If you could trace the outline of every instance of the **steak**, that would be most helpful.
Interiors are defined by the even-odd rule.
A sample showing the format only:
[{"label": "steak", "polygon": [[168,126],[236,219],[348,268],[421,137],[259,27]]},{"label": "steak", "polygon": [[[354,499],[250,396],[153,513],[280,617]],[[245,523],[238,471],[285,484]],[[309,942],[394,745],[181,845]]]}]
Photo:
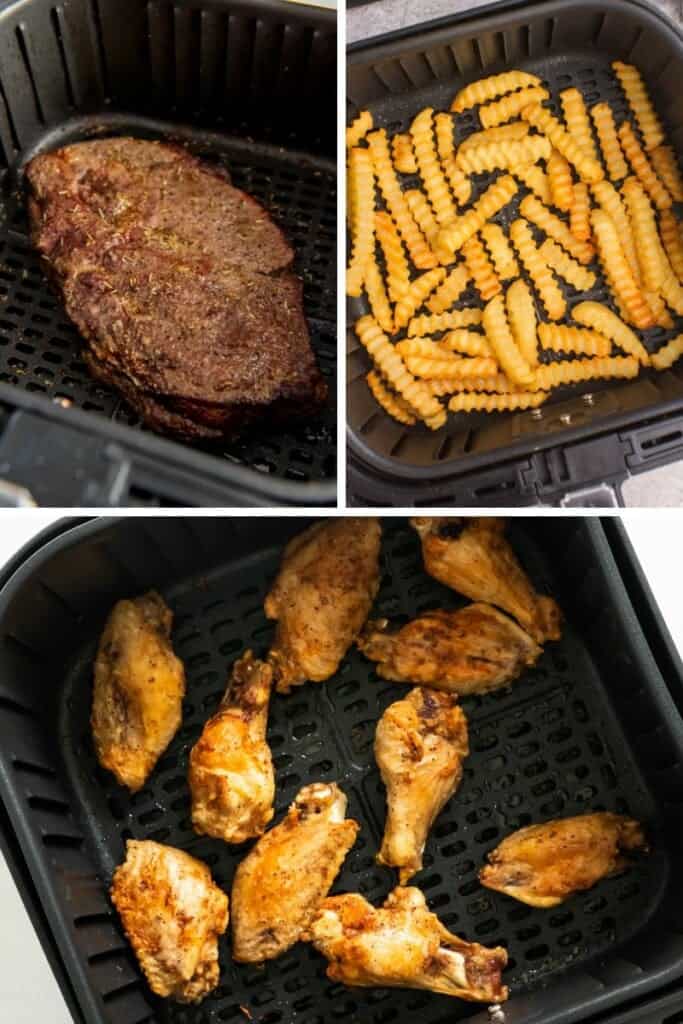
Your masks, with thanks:
[{"label": "steak", "polygon": [[187,439],[210,439],[234,435],[256,419],[277,422],[316,414],[328,394],[312,350],[302,304],[302,284],[292,271],[293,251],[265,209],[249,195],[232,186],[226,172],[194,157],[181,146],[121,137],[75,144],[34,158],[26,169],[32,238],[71,318],[86,342],[85,360],[93,376],[116,388],[151,428]]}]

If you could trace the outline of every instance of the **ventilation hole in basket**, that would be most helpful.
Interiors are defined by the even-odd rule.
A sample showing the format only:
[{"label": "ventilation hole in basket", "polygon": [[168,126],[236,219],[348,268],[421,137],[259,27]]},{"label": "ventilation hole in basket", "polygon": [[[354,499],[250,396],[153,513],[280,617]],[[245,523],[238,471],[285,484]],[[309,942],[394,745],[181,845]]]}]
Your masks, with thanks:
[{"label": "ventilation hole in basket", "polygon": [[34,775],[43,778],[51,780],[56,778],[56,772],[49,768],[22,760],[13,760],[12,764],[14,769],[25,774]]},{"label": "ventilation hole in basket", "polygon": [[42,838],[43,845],[49,848],[68,848],[75,849],[80,848],[84,840],[80,837],[57,834],[44,834]]},{"label": "ventilation hole in basket", "polygon": [[31,808],[35,810],[62,815],[68,814],[70,805],[66,802],[52,798],[47,798],[35,795],[28,798],[28,803]]}]

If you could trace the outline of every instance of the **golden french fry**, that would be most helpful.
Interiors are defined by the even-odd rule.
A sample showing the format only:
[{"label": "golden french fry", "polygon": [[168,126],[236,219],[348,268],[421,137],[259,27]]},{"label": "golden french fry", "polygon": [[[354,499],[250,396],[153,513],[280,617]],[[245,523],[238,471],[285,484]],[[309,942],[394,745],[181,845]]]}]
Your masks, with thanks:
[{"label": "golden french fry", "polygon": [[371,356],[382,375],[393,389],[410,404],[431,429],[436,429],[446,422],[446,412],[422,382],[416,380],[408,370],[400,356],[371,316],[365,316],[356,321],[355,330],[361,343]]},{"label": "golden french fry", "polygon": [[538,335],[543,348],[556,352],[562,352],[590,356],[605,357],[609,355],[611,350],[611,341],[594,330],[566,326],[562,325],[542,323],[538,329]]},{"label": "golden french fry", "polygon": [[497,394],[458,393],[451,398],[448,404],[449,410],[453,412],[469,412],[474,411],[497,412],[523,410],[536,407],[542,404],[548,396],[546,391],[535,391],[518,393]]},{"label": "golden french fry", "polygon": [[430,380],[470,377],[478,377],[495,376],[500,372],[496,360],[488,358],[459,358],[454,357],[450,360],[425,358],[417,356],[405,356],[405,363],[412,373],[417,377]]},{"label": "golden french fry", "polygon": [[656,174],[640,144],[629,122],[624,121],[617,132],[624,152],[636,175],[651,197],[658,209],[662,210],[670,208],[672,201],[671,196]]},{"label": "golden french fry", "polygon": [[491,392],[501,394],[515,393],[515,387],[504,374],[499,373],[494,376],[483,377],[479,378],[475,377],[450,378],[429,382],[429,387],[432,394],[436,396],[442,396],[462,391],[473,392]]},{"label": "golden french fry", "polygon": [[383,382],[379,373],[373,370],[367,374],[366,381],[376,401],[392,418],[405,425],[410,426],[417,422],[417,418],[410,403],[399,395],[389,390]]},{"label": "golden french fry", "polygon": [[663,211],[660,217],[660,236],[666,254],[679,281],[683,281],[683,242],[679,224],[674,214],[670,211]]},{"label": "golden french fry", "polygon": [[643,136],[646,151],[655,150],[664,140],[664,131],[651,103],[645,85],[639,72],[634,66],[618,61],[613,61],[612,67],[620,83]]},{"label": "golden french fry", "polygon": [[[408,336],[428,336],[443,331],[478,325],[482,323],[482,311],[478,308],[469,307],[464,309],[438,314],[418,316],[412,319],[408,326]],[[446,287],[446,281],[440,288]]]},{"label": "golden french fry", "polygon": [[428,200],[426,196],[419,190],[409,190],[404,193],[405,199],[412,215],[430,245],[438,234],[439,230],[439,226]]},{"label": "golden french fry", "polygon": [[427,307],[432,314],[444,314],[456,302],[467,287],[470,277],[469,269],[463,264],[458,264],[448,275],[427,302]]},{"label": "golden french fry", "polygon": [[[643,294],[646,301],[652,312],[656,325],[669,329],[674,326],[674,322],[667,308],[667,305],[661,293],[655,293],[644,289]],[[664,286],[666,291],[672,282],[669,280]]]},{"label": "golden french fry", "polygon": [[462,206],[469,201],[471,194],[471,181],[457,166],[455,160],[455,146],[453,120],[450,114],[441,112],[435,115],[434,122],[438,156],[441,161],[443,171],[459,206]]},{"label": "golden french fry", "polygon": [[557,119],[546,109],[535,103],[523,109],[521,113],[522,118],[534,126],[541,132],[546,135],[551,143],[575,168],[580,177],[589,184],[603,179],[603,171],[599,162],[591,156],[586,154],[570,134],[565,130]]},{"label": "golden french fry", "polygon": [[433,109],[425,108],[413,119],[410,129],[417,166],[426,192],[439,224],[443,226],[454,220],[457,214],[452,200],[447,182],[437,157],[436,146],[433,131]]},{"label": "golden french fry", "polygon": [[553,205],[564,211],[570,211],[574,200],[574,186],[569,162],[557,149],[553,148],[546,162],[546,168]]},{"label": "golden french fry", "polygon": [[465,260],[465,264],[483,300],[486,301],[502,290],[500,281],[482,243],[476,235],[467,241],[462,247],[462,253]]},{"label": "golden french fry", "polygon": [[585,242],[589,241],[591,233],[590,228],[590,203],[588,187],[584,182],[578,182],[574,187],[574,197],[570,212],[570,230],[574,237],[581,242]]},{"label": "golden french fry", "polygon": [[591,114],[600,145],[601,152],[607,169],[608,177],[614,182],[621,181],[628,173],[628,168],[623,155],[616,128],[612,111],[609,104],[603,102],[595,105],[591,108]]},{"label": "golden french fry", "polygon": [[522,121],[515,121],[508,124],[501,125],[475,132],[462,141],[458,149],[459,155],[479,146],[505,141],[519,141],[529,136],[529,125]]},{"label": "golden french fry", "polygon": [[451,112],[461,112],[473,106],[489,102],[504,94],[531,86],[538,86],[542,84],[540,79],[532,74],[516,70],[511,70],[473,82],[459,91],[454,98],[450,108]]},{"label": "golden french fry", "polygon": [[407,293],[410,285],[410,275],[408,263],[403,250],[403,246],[399,232],[389,214],[385,211],[378,211],[375,215],[375,233],[383,253],[385,262],[389,297],[392,302],[396,302]]},{"label": "golden french fry", "polygon": [[535,135],[515,141],[507,139],[485,143],[465,149],[461,146],[456,157],[456,164],[465,172],[471,174],[509,168],[530,163],[535,163],[539,160],[548,158],[551,148],[548,139],[542,135]]},{"label": "golden french fry", "polygon": [[467,212],[457,217],[454,223],[442,229],[435,242],[435,250],[440,261],[447,264],[452,262],[453,255],[465,242],[479,231],[484,224],[509,203],[518,190],[517,182],[508,174],[502,176],[492,183]]},{"label": "golden french fry", "polygon": [[526,282],[522,279],[516,279],[508,289],[506,295],[506,306],[508,319],[514,340],[522,357],[532,369],[538,364],[537,323],[536,310],[532,294]]},{"label": "golden french fry", "polygon": [[371,113],[367,110],[362,110],[354,120],[351,125],[346,128],[346,146],[348,150],[358,146],[365,136],[373,128],[373,119]]},{"label": "golden french fry", "polygon": [[547,175],[540,166],[534,165],[525,165],[510,169],[514,176],[529,188],[541,201],[547,205],[551,203],[552,199],[549,181]]},{"label": "golden french fry", "polygon": [[613,312],[606,306],[598,302],[592,301],[584,301],[575,306],[572,310],[572,318],[578,323],[586,327],[591,328],[608,338],[626,353],[635,357],[644,365],[649,365],[650,357],[647,351],[634,332]]},{"label": "golden french fry", "polygon": [[514,339],[507,320],[503,295],[496,295],[486,305],[483,316],[483,323],[487,338],[505,375],[514,383],[524,388],[528,388],[534,381],[534,374],[528,363],[523,357]]},{"label": "golden french fry", "polygon": [[646,329],[655,325],[652,313],[643,295],[634,278],[620,241],[616,226],[609,216],[601,209],[592,211],[591,222],[597,245],[600,262],[611,289],[626,311],[629,319],[638,329]]},{"label": "golden french fry", "polygon": [[510,237],[550,319],[559,321],[566,313],[566,302],[559,287],[554,279],[551,271],[542,258],[533,238],[529,225],[526,221],[520,218],[514,221],[510,227]]},{"label": "golden french fry", "polygon": [[437,261],[424,236],[416,224],[403,195],[392,164],[385,129],[367,134],[367,140],[372,156],[374,172],[381,192],[413,262],[418,269],[428,269],[436,266]]},{"label": "golden french fry", "polygon": [[641,284],[640,269],[631,226],[630,220],[620,194],[611,183],[604,181],[591,186],[594,197],[600,206],[616,225],[620,241],[636,283]]},{"label": "golden french fry", "polygon": [[452,330],[445,334],[440,344],[447,350],[470,356],[476,356],[494,358],[494,354],[489,343],[481,333],[460,328]]},{"label": "golden french fry", "polygon": [[460,361],[458,357],[441,343],[425,338],[406,338],[396,343],[396,349],[403,358],[414,357],[430,360],[442,360],[450,364]]},{"label": "golden french fry", "polygon": [[577,291],[588,291],[596,285],[596,275],[591,271],[580,264],[569,255],[555,242],[551,238],[546,238],[539,248],[539,253],[542,258],[554,272]]},{"label": "golden french fry", "polygon": [[372,159],[367,149],[355,147],[349,153],[348,183],[349,187],[349,203],[351,210],[351,256],[346,275],[346,291],[349,296],[357,297],[361,296],[366,265],[374,253],[374,177]]},{"label": "golden french fry", "polygon": [[596,161],[598,156],[593,139],[589,117],[582,94],[577,88],[570,88],[560,92],[560,98],[567,129],[570,134],[588,156]]},{"label": "golden french fry", "polygon": [[498,277],[503,281],[507,281],[519,276],[519,267],[508,239],[505,233],[499,225],[493,222],[489,222],[482,227],[480,234],[491,256]]},{"label": "golden french fry", "polygon": [[441,283],[447,272],[441,266],[427,271],[412,281],[406,294],[400,298],[395,307],[394,314],[395,329],[398,331],[405,327],[415,313],[423,304],[432,291]]},{"label": "golden french fry", "polygon": [[639,181],[633,177],[628,177],[622,187],[622,193],[627,205],[643,284],[646,289],[656,294],[661,289],[664,273],[664,268],[661,257],[661,250],[655,217],[649,199]]},{"label": "golden french fry", "polygon": [[651,162],[657,174],[676,202],[683,202],[683,184],[676,156],[673,149],[670,145],[660,145],[649,153]]},{"label": "golden french fry", "polygon": [[480,107],[479,112],[479,119],[486,130],[510,121],[519,116],[523,108],[533,103],[542,103],[550,97],[547,90],[539,86],[532,86],[507,95],[500,100],[494,101]]},{"label": "golden french fry", "polygon": [[637,376],[639,371],[639,362],[633,356],[624,357],[604,357],[577,359],[553,363],[537,367],[534,385],[539,389],[546,391],[561,385],[593,380],[615,378],[632,378]]},{"label": "golden french fry", "polygon": [[683,354],[683,334],[679,334],[656,352],[652,356],[652,364],[656,369],[661,371],[667,369],[675,363]]},{"label": "golden french fry", "polygon": [[383,331],[390,335],[394,333],[394,326],[392,310],[385,289],[383,279],[376,262],[373,256],[366,266],[364,282],[366,292],[372,314]]},{"label": "golden french fry", "polygon": [[410,134],[399,133],[393,136],[391,144],[394,167],[399,172],[405,174],[412,174],[416,173],[418,169],[413,147],[412,139]]},{"label": "golden french fry", "polygon": [[589,264],[594,256],[593,246],[588,243],[578,241],[572,234],[566,224],[534,196],[530,195],[524,198],[520,205],[520,213],[558,243],[571,255],[583,265]]}]

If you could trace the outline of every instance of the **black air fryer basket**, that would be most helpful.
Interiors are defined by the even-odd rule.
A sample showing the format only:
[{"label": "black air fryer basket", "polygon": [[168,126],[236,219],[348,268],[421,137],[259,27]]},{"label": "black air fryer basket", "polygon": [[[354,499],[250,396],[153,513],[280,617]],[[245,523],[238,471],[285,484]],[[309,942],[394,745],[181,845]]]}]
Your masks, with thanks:
[{"label": "black air fryer basket", "polygon": [[[227,936],[220,944],[221,986],[197,1009],[152,998],[106,896],[127,837],[150,838],[182,847],[205,860],[226,891],[245,849],[193,834],[186,778],[188,752],[220,698],[230,665],[245,647],[264,653],[274,632],[261,607],[286,541],[306,524],[290,519],[130,519],[62,523],[17,557],[0,580],[0,796],[26,899],[31,902],[41,936],[56,958],[60,978],[88,1024],[212,1024],[252,1020],[265,1024],[324,1024],[341,1019],[366,1024],[449,1024],[466,1019],[486,1024],[486,1008],[418,991],[347,989],[326,979],[323,959],[303,943],[263,967],[232,964]],[[507,692],[465,700],[472,748],[461,788],[438,819],[428,842],[424,868],[415,879],[440,919],[458,935],[509,949],[507,1024],[575,1024],[669,988],[683,975],[683,827],[683,673],[633,556],[613,520],[513,520],[510,538],[537,586],[555,594],[566,616],[563,638]],[[338,781],[349,797],[349,812],[363,826],[333,891],[359,891],[378,904],[395,884],[395,874],[374,864],[385,816],[384,795],[372,750],[376,720],[406,688],[381,681],[355,648],[335,678],[273,699],[268,731],[277,774],[276,822],[301,786],[315,780]],[[131,798],[95,761],[89,726],[92,660],[100,630],[113,601],[157,586],[175,611],[174,644],[187,668],[188,684],[182,727],[142,791]],[[533,821],[602,808],[637,815],[646,825],[653,852],[635,867],[550,911],[535,910],[480,887],[476,871],[504,835]],[[456,607],[461,598],[424,575],[417,536],[402,519],[384,522],[382,585],[373,614],[409,617],[430,606]]]},{"label": "black air fryer basket", "polygon": [[[422,426],[407,428],[390,419],[375,402],[365,382],[369,359],[350,328],[347,338],[349,498],[350,504],[485,507],[505,505],[613,505],[620,502],[620,484],[629,475],[683,458],[683,360],[662,375],[651,371],[630,382],[594,382],[557,390],[540,409],[502,414],[450,414],[446,425],[435,433]],[[451,17],[352,45],[348,57],[349,118],[365,107],[372,111],[376,125],[403,131],[425,105],[447,110],[453,95],[464,83],[514,67],[534,72],[547,82],[552,96],[572,84],[580,88],[590,104],[607,99],[622,116],[627,114],[626,104],[609,66],[614,58],[635,63],[644,75],[674,147],[683,156],[683,34],[656,12],[634,0],[554,0],[524,5],[494,4],[470,17]],[[675,331],[648,331],[644,341],[652,351],[683,328],[680,318]],[[458,117],[459,131],[466,133],[477,128],[472,113]],[[349,302],[349,324],[366,308],[360,299]],[[607,295],[600,286],[589,296],[604,301]],[[465,300],[478,302],[475,291],[467,291]],[[570,305],[582,298],[568,290]]]},{"label": "black air fryer basket", "polygon": [[[13,0],[0,6],[0,258],[0,504],[32,500],[39,504],[73,506],[130,505],[330,504],[336,496],[336,158],[336,18],[334,12],[275,0],[108,0]],[[272,213],[296,251],[295,270],[304,280],[304,304],[313,344],[331,393],[324,413],[309,422],[287,428],[251,428],[242,439],[221,446],[198,448],[165,439],[144,429],[119,397],[90,377],[81,358],[81,341],[49,287],[28,238],[21,169],[36,152],[106,133],[178,139],[199,155],[227,166],[235,184],[251,193]]]}]

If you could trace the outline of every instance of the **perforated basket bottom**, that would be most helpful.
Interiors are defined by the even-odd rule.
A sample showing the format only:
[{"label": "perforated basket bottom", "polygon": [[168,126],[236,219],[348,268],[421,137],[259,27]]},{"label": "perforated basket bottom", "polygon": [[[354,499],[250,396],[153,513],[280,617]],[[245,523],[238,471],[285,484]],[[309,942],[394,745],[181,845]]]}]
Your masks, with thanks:
[{"label": "perforated basket bottom", "polygon": [[[107,118],[107,132],[148,137],[178,138],[207,160],[219,161],[229,169],[234,184],[256,197],[271,213],[296,251],[295,270],[304,280],[304,304],[314,348],[329,388],[329,400],[322,414],[312,420],[285,428],[254,428],[242,438],[223,446],[211,446],[206,449],[221,458],[284,479],[303,482],[333,479],[336,473],[336,176],[333,162],[299,156],[278,147],[180,129],[138,118]],[[0,206],[0,357],[0,380],[44,395],[65,406],[76,406],[144,430],[140,420],[117,394],[91,378],[81,358],[82,344],[79,336],[47,282],[38,257],[30,244],[22,187],[15,185]],[[65,125],[49,142],[49,148],[103,133],[102,119],[88,118]]]},{"label": "perforated basket bottom", "polygon": [[[470,727],[471,750],[460,789],[438,819],[427,846],[424,869],[415,879],[444,923],[464,938],[508,947],[511,962],[505,976],[513,994],[531,985],[546,984],[565,968],[606,952],[635,933],[655,909],[667,880],[668,861],[660,848],[635,868],[550,911],[535,910],[480,887],[476,875],[487,854],[508,832],[535,821],[602,808],[631,813],[652,825],[655,812],[590,656],[568,621],[561,643],[549,645],[539,664],[508,691],[463,701]],[[88,723],[95,636],[85,639],[63,687],[59,739],[77,810],[103,878],[108,882],[128,837],[153,839],[186,849],[209,863],[217,881],[227,889],[246,847],[236,848],[192,833],[186,776],[188,753],[222,694],[229,666],[246,646],[264,653],[273,631],[263,614],[262,601],[280,560],[279,548],[218,567],[211,578],[180,583],[166,594],[176,613],[174,643],[187,668],[188,685],[182,727],[143,791],[131,798],[95,762]],[[385,707],[407,691],[379,680],[366,660],[354,648],[334,678],[273,699],[268,733],[277,772],[277,822],[301,786],[315,780],[339,781],[349,798],[349,813],[363,825],[359,836],[333,891],[358,890],[378,904],[395,884],[395,874],[374,864],[384,822],[384,796],[372,749],[376,722]],[[263,967],[234,965],[227,939],[221,942],[221,985],[198,1009],[159,1002],[154,1018],[176,1024],[254,1019],[262,1024],[323,1024],[339,1019],[380,1023],[421,1021],[426,1024],[463,1019],[478,1008],[424,992],[348,989],[326,980],[323,959],[302,943]],[[416,535],[394,520],[385,526],[382,585],[374,613],[393,618],[412,616],[433,606],[457,607],[459,598],[423,574]],[[562,596],[547,562],[518,528],[511,537],[537,584]],[[85,950],[95,947],[99,919],[78,921],[79,938]],[[119,959],[124,938],[118,948],[94,954],[93,960]]]},{"label": "perforated basket bottom", "polygon": [[[466,454],[488,451],[524,436],[532,446],[535,435],[546,435],[548,421],[560,424],[556,405],[575,397],[571,412],[573,423],[588,422],[632,405],[625,393],[632,383],[625,381],[591,381],[556,389],[541,409],[510,413],[449,413],[446,425],[434,433],[422,425],[407,429],[389,418],[372,398],[364,378],[371,363],[350,329],[348,339],[348,420],[351,428],[371,451],[386,458],[389,472],[392,459],[404,464],[436,467]],[[618,123],[631,114],[619,85],[610,68],[610,57],[595,50],[580,50],[533,60],[514,61],[514,66],[538,75],[551,94],[553,112],[562,119],[559,91],[573,86],[580,89],[588,107],[598,102],[609,102]],[[405,93],[392,94],[368,104],[377,127],[386,127],[389,134],[407,130],[417,112],[427,106],[446,111],[461,81],[455,68],[453,81]],[[599,276],[598,285],[588,292],[578,293],[555,277],[568,302],[568,318],[573,306],[587,299],[605,302],[618,313],[596,261],[591,267]],[[640,335],[650,353],[683,329],[683,318],[674,317],[674,329],[667,331],[657,327]],[[457,139],[462,139],[480,129],[477,114],[471,110],[455,116]],[[518,215],[519,202],[530,191],[520,183],[518,196],[493,219],[506,229]],[[652,382],[648,399],[654,404],[659,399],[662,377],[653,370],[640,373]],[[484,305],[475,289],[471,286],[453,308]],[[482,193],[498,174],[474,175],[473,199]],[[365,299],[349,302],[349,323],[369,310]],[[418,176],[401,176],[403,188],[422,187]],[[351,67],[349,91],[354,102],[363,103],[353,92],[353,68]],[[548,321],[540,301],[535,299],[539,320]],[[540,361],[552,362],[558,357],[545,351]],[[492,66],[481,72],[482,77],[504,69]],[[533,229],[538,242],[546,236]],[[522,276],[531,283],[522,267]]]}]

